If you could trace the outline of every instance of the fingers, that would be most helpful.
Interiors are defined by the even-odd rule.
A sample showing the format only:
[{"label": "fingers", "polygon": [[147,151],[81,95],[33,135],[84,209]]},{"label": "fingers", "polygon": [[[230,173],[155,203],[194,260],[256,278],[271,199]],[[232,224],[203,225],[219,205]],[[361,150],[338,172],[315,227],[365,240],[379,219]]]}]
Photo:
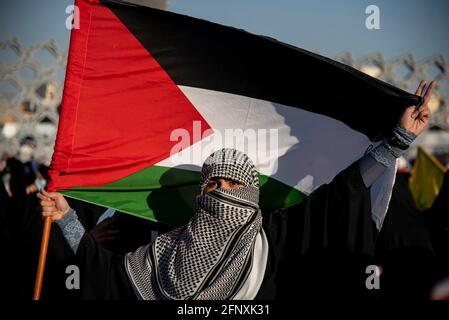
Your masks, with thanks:
[{"label": "fingers", "polygon": [[54,207],[42,207],[41,214],[43,218],[50,217],[51,217],[52,221],[55,221],[60,219],[61,217],[62,219],[63,213],[59,210],[58,210]]},{"label": "fingers", "polygon": [[417,108],[415,108],[415,109],[412,113],[411,115],[412,119],[416,119],[421,111],[425,108],[423,106],[425,105],[421,105],[421,107]]},{"label": "fingers", "polygon": [[58,213],[54,211],[51,212],[42,212],[42,216],[45,217],[51,217],[56,215]]},{"label": "fingers", "polygon": [[37,186],[34,184],[32,184],[27,187],[26,188],[26,193],[27,195],[37,192]]},{"label": "fingers", "polygon": [[430,116],[431,112],[430,113],[430,108],[427,106],[423,106],[416,110],[412,113],[412,117],[414,120],[419,119],[420,119],[424,116]]},{"label": "fingers", "polygon": [[[50,198],[46,196],[42,193],[43,190],[37,194],[37,196],[40,200],[41,212],[42,217],[52,217],[53,220],[57,219],[61,214],[61,213],[56,207],[55,201]],[[47,192],[44,193],[48,194]]]},{"label": "fingers", "polygon": [[41,207],[55,207],[55,203],[53,201],[41,200],[40,203]]},{"label": "fingers", "polygon": [[47,197],[51,199],[55,200],[61,196],[62,195],[56,192],[48,192],[43,189],[42,190],[42,194]]},{"label": "fingers", "polygon": [[417,95],[421,96],[425,86],[427,82],[425,81],[427,80],[422,80],[419,85],[415,93]]},{"label": "fingers", "polygon": [[41,205],[41,211],[42,213],[46,212],[49,213],[59,211],[56,207],[57,206],[51,205]]},{"label": "fingers", "polygon": [[47,193],[49,198],[50,198],[54,200],[58,199],[58,198],[62,195],[56,192],[50,192],[48,193]]},{"label": "fingers", "polygon": [[427,86],[426,92],[424,96],[424,100],[422,105],[427,105],[431,97],[433,89],[436,87],[436,82],[434,81],[432,81],[428,87]]},{"label": "fingers", "polygon": [[61,219],[65,215],[70,211],[70,207],[62,194],[55,192],[48,192],[44,190],[40,190],[42,191],[38,194],[38,198],[41,199],[41,212],[43,217],[52,216],[53,221]]},{"label": "fingers", "polygon": [[49,197],[44,194],[48,194],[42,189],[38,194],[37,192],[37,197],[42,200],[50,201],[54,201]]},{"label": "fingers", "polygon": [[417,119],[421,121],[425,121],[429,118],[431,113],[429,108],[426,108],[420,112],[417,117]]},{"label": "fingers", "polygon": [[37,193],[37,197],[42,200],[49,200],[47,201],[52,200],[48,197],[47,197],[42,193],[43,189],[42,188],[41,192]]},{"label": "fingers", "polygon": [[45,205],[46,206],[55,206],[55,202],[52,199],[45,196],[40,193],[37,193],[37,197],[41,200],[40,203],[42,207],[44,203]]},{"label": "fingers", "polygon": [[55,208],[46,208],[42,209],[42,213],[41,211],[43,217],[52,217],[58,215],[60,215],[60,211],[59,211]]},{"label": "fingers", "polygon": [[[411,115],[413,119],[416,119],[423,110],[427,108],[428,110],[428,104],[431,98],[433,90],[436,86],[438,84],[434,81],[432,81],[427,88],[423,97],[423,102],[420,106],[420,107],[415,109],[414,111]],[[422,84],[425,84],[425,81],[423,80],[418,88],[416,92],[418,95],[418,93],[422,94],[424,87]]]}]

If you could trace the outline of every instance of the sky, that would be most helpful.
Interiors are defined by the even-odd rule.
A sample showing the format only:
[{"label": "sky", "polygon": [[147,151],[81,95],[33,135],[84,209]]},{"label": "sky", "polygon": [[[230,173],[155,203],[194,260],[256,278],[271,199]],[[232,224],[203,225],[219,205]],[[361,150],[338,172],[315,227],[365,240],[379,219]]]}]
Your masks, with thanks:
[{"label": "sky", "polygon": [[[244,29],[253,33],[267,35],[282,41],[331,57],[344,51],[350,51],[355,58],[360,58],[370,53],[377,52],[383,53],[387,60],[408,52],[414,54],[417,60],[441,53],[449,60],[449,41],[447,33],[449,29],[449,1],[443,0],[370,0],[320,0],[271,0],[169,0],[168,7],[172,11]],[[68,5],[73,4],[73,0],[0,0],[0,42],[16,36],[24,46],[30,46],[43,40],[54,39],[60,48],[67,49],[69,41],[70,33],[65,27],[66,14],[65,10]],[[380,30],[368,30],[365,25],[365,21],[368,16],[365,12],[367,5],[377,5],[380,13]]]}]

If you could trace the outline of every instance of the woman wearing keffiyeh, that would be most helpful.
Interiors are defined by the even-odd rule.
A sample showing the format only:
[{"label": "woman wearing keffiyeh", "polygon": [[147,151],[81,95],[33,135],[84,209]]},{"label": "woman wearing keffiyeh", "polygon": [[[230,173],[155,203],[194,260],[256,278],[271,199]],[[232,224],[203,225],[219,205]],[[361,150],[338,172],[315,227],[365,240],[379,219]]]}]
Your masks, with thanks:
[{"label": "woman wearing keffiyeh", "polygon": [[[394,165],[395,161],[428,125],[430,113],[428,102],[435,83],[431,83],[426,91],[423,104],[418,108],[411,106],[404,111],[398,126],[384,142],[336,176],[332,182],[317,189],[302,203],[281,211],[263,214],[259,208],[259,179],[255,166],[246,155],[234,149],[224,149],[214,152],[204,163],[202,167],[196,214],[186,225],[159,236],[155,241],[124,256],[117,256],[98,245],[80,224],[74,211],[70,208],[61,194],[42,191],[40,195],[43,216],[53,216],[80,262],[82,277],[81,289],[85,298],[126,299],[267,299],[304,297],[343,296],[359,297],[373,295],[365,287],[367,265],[374,264],[374,252],[377,230],[371,216],[369,188],[388,166]],[[421,95],[425,86],[423,81],[416,93]]]}]

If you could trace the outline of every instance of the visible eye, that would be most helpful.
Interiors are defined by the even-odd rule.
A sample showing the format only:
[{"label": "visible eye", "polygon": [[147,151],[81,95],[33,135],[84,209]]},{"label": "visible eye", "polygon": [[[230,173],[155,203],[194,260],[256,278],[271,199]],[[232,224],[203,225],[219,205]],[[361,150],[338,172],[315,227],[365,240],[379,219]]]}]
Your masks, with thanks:
[{"label": "visible eye", "polygon": [[217,182],[213,180],[211,180],[207,185],[208,188],[216,187],[217,186]]},{"label": "visible eye", "polygon": [[227,180],[227,182],[230,188],[235,189],[240,187],[244,185],[243,184],[237,181],[233,180]]},{"label": "visible eye", "polygon": [[206,192],[207,193],[212,191],[213,190],[214,190],[219,187],[218,182],[215,180],[210,180],[205,187],[204,192]]}]

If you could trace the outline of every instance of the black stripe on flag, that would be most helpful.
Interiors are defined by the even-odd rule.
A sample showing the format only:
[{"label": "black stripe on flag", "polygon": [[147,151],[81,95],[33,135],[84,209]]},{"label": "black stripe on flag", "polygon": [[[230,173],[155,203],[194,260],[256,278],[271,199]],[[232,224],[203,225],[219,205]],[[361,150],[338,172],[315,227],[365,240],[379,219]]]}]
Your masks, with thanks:
[{"label": "black stripe on flag", "polygon": [[[367,135],[372,140],[379,140],[396,124],[400,114],[406,106],[420,104],[421,98],[365,74],[349,66],[299,48],[262,36],[255,35],[242,30],[179,14],[146,7],[125,5],[115,2],[103,1],[158,62],[176,84],[219,91],[261,99],[290,106],[325,115],[342,121],[352,128]],[[309,32],[304,29],[297,32]]]}]

